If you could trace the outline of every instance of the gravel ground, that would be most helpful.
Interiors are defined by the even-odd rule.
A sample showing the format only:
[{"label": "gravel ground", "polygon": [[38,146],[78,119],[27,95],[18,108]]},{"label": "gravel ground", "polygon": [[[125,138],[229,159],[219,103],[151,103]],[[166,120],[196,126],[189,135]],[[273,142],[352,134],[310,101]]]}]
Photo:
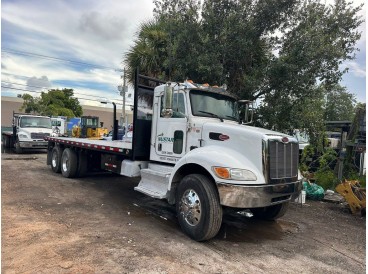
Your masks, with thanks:
[{"label": "gravel ground", "polygon": [[58,174],[53,173],[46,163],[46,154],[42,152],[17,155],[7,152],[2,154],[1,168],[2,182],[2,273],[366,273],[366,219],[352,214],[342,205],[322,202],[309,201],[303,206],[293,203],[285,216],[276,222],[265,222],[237,214],[226,214],[219,234],[212,240],[202,243],[195,242],[182,233],[175,216],[175,209],[163,201],[152,199],[132,190],[139,180],[103,173],[93,174],[85,178],[75,179],[67,179]]}]

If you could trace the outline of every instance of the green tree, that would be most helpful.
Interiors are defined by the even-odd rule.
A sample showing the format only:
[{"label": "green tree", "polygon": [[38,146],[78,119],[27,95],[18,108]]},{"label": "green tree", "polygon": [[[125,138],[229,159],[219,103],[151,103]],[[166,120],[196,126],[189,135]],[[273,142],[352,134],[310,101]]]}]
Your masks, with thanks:
[{"label": "green tree", "polygon": [[[133,46],[125,56],[125,61],[131,76],[137,66],[142,73],[164,79],[181,80],[188,78],[198,82],[207,82],[213,85],[227,84],[229,91],[245,99],[262,99],[261,106],[257,113],[264,127],[286,132],[296,128],[304,127],[310,132],[320,129],[325,117],[333,115],[327,110],[330,103],[325,105],[324,98],[330,99],[348,95],[342,93],[336,94],[336,87],[342,76],[347,71],[339,69],[342,62],[355,58],[356,42],[361,36],[357,29],[363,20],[357,15],[362,6],[356,7],[344,0],[337,0],[331,5],[324,4],[319,1],[277,0],[257,0],[253,1],[221,0],[190,1],[178,0],[155,0],[154,19],[148,28],[143,24],[138,32],[138,36]],[[346,115],[342,108],[337,115]],[[322,132],[316,132],[317,137]],[[313,108],[318,109],[310,113]],[[322,144],[314,144],[318,147]]]},{"label": "green tree", "polygon": [[67,116],[68,118],[73,117],[80,117],[83,112],[81,107],[77,98],[73,98],[74,93],[72,89],[61,89],[63,90],[56,89],[52,89],[47,92],[42,92],[40,98],[35,98],[28,94],[24,94],[22,97],[24,100],[21,109],[28,113],[32,112],[37,113],[41,115],[54,116]]},{"label": "green tree", "polygon": [[352,121],[354,114],[356,101],[355,96],[347,91],[346,88],[339,85],[335,85],[334,88],[327,92],[325,106],[324,120],[329,121]]},{"label": "green tree", "polygon": [[23,101],[23,105],[21,106],[20,111],[25,111],[25,113],[31,113],[35,114],[36,113],[40,113],[40,110],[41,106],[39,103],[40,99],[39,98],[35,98],[28,94],[23,94],[22,97]]},{"label": "green tree", "polygon": [[[316,1],[306,1],[297,6],[289,24],[289,28],[285,29],[283,35],[277,42],[280,48],[278,56],[273,56],[267,71],[269,83],[268,90],[265,94],[260,113],[264,119],[266,126],[273,127],[278,130],[284,131],[299,127],[304,124],[309,132],[313,132],[319,136],[323,136],[324,128],[319,125],[327,116],[332,117],[330,105],[333,97],[336,103],[337,97],[341,96],[351,100],[345,104],[350,105],[354,103],[353,98],[339,90],[338,83],[345,71],[339,67],[342,62],[354,58],[355,44],[360,37],[360,33],[356,30],[362,21],[357,15],[361,7],[353,8],[351,4],[342,0],[328,6]],[[313,117],[307,112],[313,110],[313,106],[305,102],[321,102],[315,105],[319,113]],[[311,143],[318,148],[322,147],[323,138],[312,138]],[[337,112],[334,116],[341,115],[345,116],[344,106],[340,104]],[[326,97],[328,100],[324,107],[320,106]],[[271,115],[274,109],[277,110]],[[285,118],[289,121],[284,122]]]}]

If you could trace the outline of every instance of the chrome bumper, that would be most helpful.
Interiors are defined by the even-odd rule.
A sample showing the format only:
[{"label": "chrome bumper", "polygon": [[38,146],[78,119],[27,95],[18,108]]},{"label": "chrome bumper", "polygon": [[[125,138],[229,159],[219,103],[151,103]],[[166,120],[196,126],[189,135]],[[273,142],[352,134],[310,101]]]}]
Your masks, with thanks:
[{"label": "chrome bumper", "polygon": [[21,148],[47,148],[48,144],[48,142],[46,141],[20,141],[19,144]]},{"label": "chrome bumper", "polygon": [[254,186],[250,185],[234,185],[217,183],[221,205],[237,208],[249,208],[264,207],[285,202],[297,197],[302,189],[302,183],[299,181],[296,182],[271,185],[258,185]]}]

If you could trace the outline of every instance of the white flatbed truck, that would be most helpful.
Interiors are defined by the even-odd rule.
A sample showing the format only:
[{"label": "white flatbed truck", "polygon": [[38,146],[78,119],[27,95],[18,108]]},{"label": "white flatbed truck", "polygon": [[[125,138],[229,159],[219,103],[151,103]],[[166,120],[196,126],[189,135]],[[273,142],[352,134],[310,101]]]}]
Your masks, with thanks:
[{"label": "white flatbed truck", "polygon": [[48,147],[48,143],[43,139],[46,137],[52,135],[51,118],[47,116],[43,116],[23,113],[17,113],[13,112],[12,127],[12,131],[6,131],[2,132],[3,147],[8,148],[15,148],[15,153],[22,153],[24,149],[45,149]]},{"label": "white flatbed truck", "polygon": [[245,125],[240,121],[239,108],[240,101],[224,90],[188,83],[166,83],[136,73],[133,118],[133,138],[109,141],[58,137],[48,137],[48,153],[47,162],[54,172],[61,172],[65,178],[83,176],[90,170],[98,168],[130,177],[141,177],[140,182],[134,189],[157,199],[166,199],[168,203],[176,205],[178,220],[183,231],[195,241],[204,241],[210,239],[218,233],[222,222],[223,208],[249,209],[256,217],[273,220],[283,216],[287,209],[289,202],[298,196],[301,190],[301,183],[298,179],[298,143],[296,139],[281,133]]}]

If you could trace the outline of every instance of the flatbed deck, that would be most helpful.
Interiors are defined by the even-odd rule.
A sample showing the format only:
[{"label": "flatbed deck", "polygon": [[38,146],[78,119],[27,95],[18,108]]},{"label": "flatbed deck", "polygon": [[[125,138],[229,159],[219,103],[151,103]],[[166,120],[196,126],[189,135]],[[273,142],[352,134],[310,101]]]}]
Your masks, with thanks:
[{"label": "flatbed deck", "polygon": [[128,154],[132,149],[132,142],[129,140],[112,140],[114,141],[106,140],[98,140],[85,138],[63,137],[46,137],[45,140],[63,144],[75,146],[83,148],[93,149],[114,152],[119,152]]}]

